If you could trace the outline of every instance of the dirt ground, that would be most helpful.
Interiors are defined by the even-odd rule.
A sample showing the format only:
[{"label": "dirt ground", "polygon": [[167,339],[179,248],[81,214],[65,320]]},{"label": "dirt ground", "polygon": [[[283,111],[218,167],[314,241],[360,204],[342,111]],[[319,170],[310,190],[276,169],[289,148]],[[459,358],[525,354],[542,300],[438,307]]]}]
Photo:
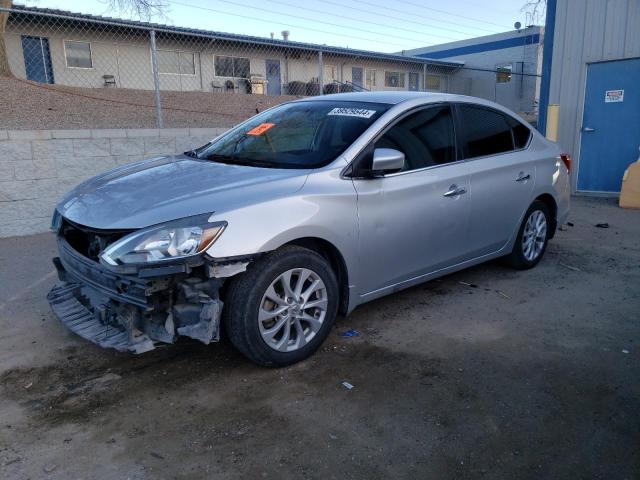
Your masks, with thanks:
[{"label": "dirt ground", "polygon": [[[208,346],[187,342],[136,357],[99,349],[67,332],[51,315],[44,296],[55,280],[50,261],[55,245],[50,234],[0,240],[0,479],[172,479],[335,478],[640,479],[640,211],[619,210],[613,200],[575,198],[570,220],[575,225],[558,232],[541,264],[531,271],[515,272],[494,261],[359,307],[350,317],[341,319],[321,350],[308,361],[279,371],[254,367],[225,343]],[[361,334],[348,339],[339,335],[351,327]],[[342,384],[345,380],[355,386],[349,391]],[[609,229],[594,227],[608,221]]]},{"label": "dirt ground", "polygon": [[[41,84],[36,82],[0,77],[0,130],[39,129],[85,129],[156,128],[154,91],[110,88],[83,88]],[[294,96],[275,96],[204,92],[179,92],[163,91],[160,96],[163,109],[164,128],[207,127],[230,127],[260,111],[283,102],[299,98]]]}]

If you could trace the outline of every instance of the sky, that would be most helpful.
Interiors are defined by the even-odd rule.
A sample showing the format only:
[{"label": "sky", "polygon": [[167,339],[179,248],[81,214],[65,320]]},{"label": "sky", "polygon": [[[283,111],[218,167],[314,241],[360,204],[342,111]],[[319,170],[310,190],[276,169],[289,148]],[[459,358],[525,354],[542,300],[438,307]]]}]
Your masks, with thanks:
[{"label": "sky", "polygon": [[[290,31],[289,40],[385,52],[395,52],[512,30],[516,20],[525,25],[532,22],[522,10],[526,0],[277,0],[163,0],[166,5],[165,18],[152,18],[155,22],[178,26],[233,33],[269,37],[272,31],[278,39],[282,30]],[[109,0],[14,0],[14,3],[45,8],[55,8],[90,14],[129,18],[123,13],[109,9]]]}]

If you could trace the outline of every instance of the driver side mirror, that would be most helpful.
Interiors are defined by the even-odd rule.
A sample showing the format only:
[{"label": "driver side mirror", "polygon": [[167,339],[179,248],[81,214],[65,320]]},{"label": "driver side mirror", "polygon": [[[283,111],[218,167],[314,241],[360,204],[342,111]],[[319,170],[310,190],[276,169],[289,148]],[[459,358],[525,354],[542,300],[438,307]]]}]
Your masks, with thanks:
[{"label": "driver side mirror", "polygon": [[404,167],[405,159],[405,154],[402,152],[394,149],[384,148],[376,148],[373,153],[372,170],[375,173],[383,173],[400,170]]}]

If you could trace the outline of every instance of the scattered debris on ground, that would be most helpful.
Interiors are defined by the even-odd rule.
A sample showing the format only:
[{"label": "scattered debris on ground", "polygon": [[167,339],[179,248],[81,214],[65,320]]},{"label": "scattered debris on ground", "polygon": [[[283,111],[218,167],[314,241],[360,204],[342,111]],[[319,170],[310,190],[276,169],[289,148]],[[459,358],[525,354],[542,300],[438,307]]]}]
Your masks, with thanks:
[{"label": "scattered debris on ground", "polygon": [[340,333],[340,336],[343,337],[358,337],[360,334],[357,330],[351,329],[345,331]]},{"label": "scattered debris on ground", "polygon": [[558,266],[559,265],[567,269],[574,271],[581,271],[581,269],[580,268],[569,265],[562,262],[558,262]]}]

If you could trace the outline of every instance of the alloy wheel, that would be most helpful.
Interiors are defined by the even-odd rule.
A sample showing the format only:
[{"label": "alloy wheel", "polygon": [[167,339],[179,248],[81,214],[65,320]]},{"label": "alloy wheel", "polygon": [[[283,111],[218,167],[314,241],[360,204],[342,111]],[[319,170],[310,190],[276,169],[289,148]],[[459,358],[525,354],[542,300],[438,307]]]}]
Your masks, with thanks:
[{"label": "alloy wheel", "polygon": [[258,312],[258,322],[261,336],[267,345],[273,349],[282,352],[290,352],[300,349],[312,340],[320,329],[326,317],[328,303],[327,292],[324,282],[314,271],[304,268],[289,269],[277,277],[268,287],[261,300]]},{"label": "alloy wheel", "polygon": [[544,248],[547,236],[547,223],[545,215],[541,210],[534,210],[529,216],[526,222],[522,237],[522,251],[525,259],[531,262],[535,261],[540,255]]}]

